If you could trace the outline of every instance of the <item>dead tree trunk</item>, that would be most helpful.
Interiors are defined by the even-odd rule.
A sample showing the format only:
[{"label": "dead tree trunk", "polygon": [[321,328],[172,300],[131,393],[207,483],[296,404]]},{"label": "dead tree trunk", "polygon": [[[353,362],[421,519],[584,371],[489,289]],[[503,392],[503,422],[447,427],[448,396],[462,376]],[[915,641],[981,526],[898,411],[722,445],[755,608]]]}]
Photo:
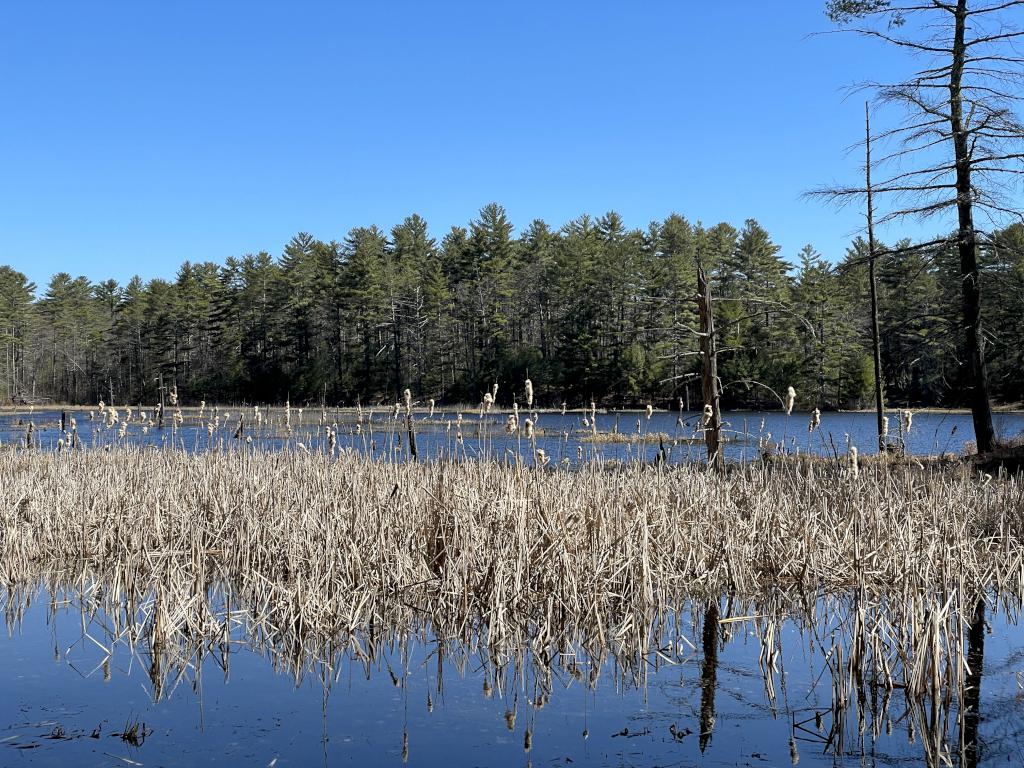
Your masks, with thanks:
[{"label": "dead tree trunk", "polygon": [[871,142],[869,105],[865,102],[866,142],[866,167],[867,226],[869,254],[868,258],[870,290],[870,301],[874,378],[874,389],[876,409],[878,446],[880,451],[885,451],[885,431],[884,427],[885,411],[881,359],[876,270],[876,247],[874,235],[874,219],[873,194],[871,180]]},{"label": "dead tree trunk", "polygon": [[717,368],[717,346],[715,334],[711,290],[705,273],[702,266],[698,265],[698,287],[697,300],[699,316],[699,338],[702,361],[702,379],[705,414],[704,432],[709,464],[721,472],[724,466],[724,459],[721,449],[721,423],[719,382]]},{"label": "dead tree trunk", "polygon": [[967,57],[965,34],[968,13],[966,0],[958,0],[955,15],[952,64],[950,72],[950,122],[954,148],[956,172],[956,204],[958,215],[958,249],[960,260],[963,320],[965,328],[965,351],[967,360],[970,391],[969,395],[978,452],[982,454],[990,452],[995,448],[995,438],[985,362],[984,340],[981,325],[981,297],[977,256],[977,240],[973,218],[972,155],[974,151],[964,124],[962,86],[962,79]]}]

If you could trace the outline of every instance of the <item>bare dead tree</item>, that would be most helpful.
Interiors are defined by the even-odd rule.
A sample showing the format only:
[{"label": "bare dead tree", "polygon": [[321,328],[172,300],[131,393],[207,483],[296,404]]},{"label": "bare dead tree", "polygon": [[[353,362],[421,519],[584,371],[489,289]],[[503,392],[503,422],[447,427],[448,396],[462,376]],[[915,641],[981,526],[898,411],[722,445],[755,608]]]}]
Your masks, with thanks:
[{"label": "bare dead tree", "polygon": [[[876,183],[872,192],[888,201],[878,224],[910,218],[925,219],[956,211],[961,283],[961,307],[970,404],[979,452],[992,451],[995,441],[985,362],[985,343],[981,321],[981,286],[978,263],[979,218],[984,216],[995,226],[1008,217],[1024,218],[1012,198],[1024,174],[1024,127],[1015,112],[1024,84],[1024,56],[1017,45],[1024,33],[1008,20],[1024,8],[1024,0],[827,0],[826,13],[841,29],[900,48],[924,62],[916,73],[902,82],[868,82],[861,85],[875,93],[878,103],[902,110],[903,122],[876,137],[890,143],[891,151],[876,160],[876,167],[888,169],[885,177]],[[837,187],[814,192],[841,205],[866,198],[866,188]]]},{"label": "bare dead tree", "polygon": [[869,104],[865,103],[865,154],[866,158],[865,169],[866,212],[869,253],[868,257],[871,315],[872,345],[874,377],[874,389],[876,408],[876,421],[879,450],[884,452],[886,439],[884,425],[885,416],[884,385],[882,374],[880,336],[876,272],[876,261],[877,255],[874,231],[874,201],[871,177],[871,143],[870,110]]},{"label": "bare dead tree", "polygon": [[702,382],[705,413],[703,425],[709,463],[720,472],[724,466],[724,458],[721,447],[720,385],[717,368],[717,340],[715,334],[711,289],[703,267],[698,264],[697,283],[698,288],[696,298],[699,316],[699,341],[702,360]]}]

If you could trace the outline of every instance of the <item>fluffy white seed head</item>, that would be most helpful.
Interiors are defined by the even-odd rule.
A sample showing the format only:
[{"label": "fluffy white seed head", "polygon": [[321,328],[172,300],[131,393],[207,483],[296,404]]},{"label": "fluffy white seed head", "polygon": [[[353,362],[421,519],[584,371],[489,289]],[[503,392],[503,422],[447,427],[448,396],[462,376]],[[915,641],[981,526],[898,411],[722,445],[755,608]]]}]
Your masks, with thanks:
[{"label": "fluffy white seed head", "polygon": [[786,414],[791,415],[795,403],[796,391],[792,386],[788,386],[784,404]]},{"label": "fluffy white seed head", "polygon": [[810,421],[808,427],[809,432],[813,432],[820,424],[821,417],[820,410],[816,407],[812,412]]}]

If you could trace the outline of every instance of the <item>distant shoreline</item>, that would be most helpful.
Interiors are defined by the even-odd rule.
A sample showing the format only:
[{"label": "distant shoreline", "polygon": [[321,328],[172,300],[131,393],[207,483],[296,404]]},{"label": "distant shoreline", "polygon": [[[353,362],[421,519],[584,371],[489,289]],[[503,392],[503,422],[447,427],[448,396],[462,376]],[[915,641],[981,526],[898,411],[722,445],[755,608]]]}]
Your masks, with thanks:
[{"label": "distant shoreline", "polygon": [[[34,405],[34,409],[28,405],[0,405],[0,414],[28,414],[33,411],[83,411],[98,410],[98,404],[47,403]],[[897,414],[908,409],[915,414],[932,413],[966,415],[971,413],[970,408],[933,406],[915,407],[894,406],[886,409],[886,414]],[[211,403],[206,405],[205,411],[251,409],[256,405],[262,410],[284,410],[284,404],[230,404]],[[480,405],[456,404],[437,404],[433,410],[440,413],[459,412],[466,414],[478,414]],[[639,405],[621,409],[597,408],[597,414],[607,416],[619,414],[644,414],[646,405]],[[1024,403],[992,405],[992,413],[1024,415]],[[528,408],[521,403],[518,411],[522,414],[562,414],[561,407]],[[782,413],[781,409],[727,408],[722,412],[759,414]],[[874,414],[874,408],[823,410],[822,413],[858,414]],[[363,412],[385,413],[393,409],[393,404],[362,405]],[[326,410],[333,412],[358,412],[358,407],[350,405],[327,405]],[[318,412],[321,408],[319,404],[305,405],[291,404],[292,411]],[[185,412],[200,411],[200,405],[185,405],[178,407],[166,405],[167,412],[178,410]],[[589,415],[589,407],[565,408],[565,414]],[[490,409],[489,414],[513,413],[512,406],[494,406]],[[429,406],[418,404],[411,409],[417,414],[430,413]],[[134,410],[139,408],[139,404],[114,403],[114,407],[120,409],[130,407]],[[655,408],[654,413],[679,414],[679,410]],[[691,416],[699,416],[701,411],[692,409],[681,413]],[[792,414],[810,415],[811,410],[797,409]],[[156,403],[142,403],[143,409],[153,409]]]}]

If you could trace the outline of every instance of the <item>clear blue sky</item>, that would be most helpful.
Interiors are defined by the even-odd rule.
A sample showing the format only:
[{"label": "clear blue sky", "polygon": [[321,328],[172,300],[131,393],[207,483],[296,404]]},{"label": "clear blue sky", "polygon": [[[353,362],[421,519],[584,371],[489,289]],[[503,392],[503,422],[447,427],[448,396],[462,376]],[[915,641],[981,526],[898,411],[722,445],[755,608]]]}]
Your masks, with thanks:
[{"label": "clear blue sky", "polygon": [[884,48],[844,35],[807,36],[830,28],[820,0],[699,2],[253,2],[24,2],[0,6],[0,259],[43,286],[57,270],[101,278],[173,277],[181,261],[215,260],[265,249],[274,254],[299,230],[326,240],[341,239],[352,226],[375,224],[387,229],[415,211],[427,219],[435,236],[469,220],[490,200],[503,204],[519,229],[538,216],[556,227],[583,213],[620,212],[631,227],[677,212],[708,224],[757,218],[791,259],[806,242],[837,259],[862,223],[858,211],[835,212],[800,195],[818,184],[858,179],[860,156],[845,149],[862,136],[862,96],[847,96],[843,88],[861,78],[904,70],[911,62]]}]

